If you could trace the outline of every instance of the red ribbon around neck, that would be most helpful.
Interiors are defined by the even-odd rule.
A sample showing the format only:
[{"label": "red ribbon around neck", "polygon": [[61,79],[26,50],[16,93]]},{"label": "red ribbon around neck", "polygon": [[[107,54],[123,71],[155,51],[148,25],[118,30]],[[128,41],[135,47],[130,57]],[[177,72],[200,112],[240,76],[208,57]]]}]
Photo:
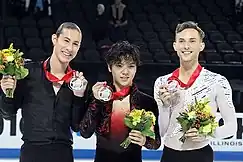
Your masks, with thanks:
[{"label": "red ribbon around neck", "polygon": [[67,83],[71,80],[72,77],[74,72],[76,71],[72,70],[70,66],[67,67],[67,71],[65,75],[60,79],[55,76],[52,74],[47,70],[47,66],[48,60],[47,60],[43,63],[43,67],[46,77],[49,81],[57,83],[58,82],[63,81]]},{"label": "red ribbon around neck", "polygon": [[168,78],[169,81],[174,80],[178,81],[179,85],[183,88],[188,88],[192,86],[192,85],[195,81],[199,75],[202,70],[202,66],[200,65],[199,64],[192,74],[190,78],[186,84],[182,82],[179,78],[179,68],[175,70],[172,74],[172,76]]},{"label": "red ribbon around neck", "polygon": [[122,88],[120,91],[114,92],[112,94],[112,100],[117,100],[121,99],[129,94],[130,90],[130,87],[126,87]]}]

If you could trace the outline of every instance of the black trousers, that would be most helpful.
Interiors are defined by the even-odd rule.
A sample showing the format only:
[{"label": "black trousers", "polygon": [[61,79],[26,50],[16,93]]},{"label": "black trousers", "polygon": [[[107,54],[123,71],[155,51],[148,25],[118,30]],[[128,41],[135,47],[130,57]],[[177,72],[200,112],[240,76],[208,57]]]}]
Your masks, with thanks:
[{"label": "black trousers", "polygon": [[213,151],[210,145],[208,145],[200,149],[187,151],[179,151],[171,149],[165,146],[163,150],[163,154],[161,160],[161,162],[213,162],[214,157],[213,155]]},{"label": "black trousers", "polygon": [[127,151],[120,153],[118,153],[114,151],[101,148],[97,148],[96,151],[95,158],[94,162],[142,162],[141,152],[140,148],[139,150]]},{"label": "black trousers", "polygon": [[72,162],[74,161],[73,156],[72,147],[68,145],[64,144],[53,144],[39,145],[25,144],[21,147],[20,162]]}]

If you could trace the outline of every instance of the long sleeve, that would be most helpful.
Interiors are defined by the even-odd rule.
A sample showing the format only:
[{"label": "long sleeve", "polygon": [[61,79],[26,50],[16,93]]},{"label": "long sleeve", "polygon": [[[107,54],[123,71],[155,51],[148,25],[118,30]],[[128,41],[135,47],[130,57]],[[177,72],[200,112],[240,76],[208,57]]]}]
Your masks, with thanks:
[{"label": "long sleeve", "polygon": [[166,78],[160,77],[156,79],[154,86],[154,98],[157,103],[159,112],[158,123],[159,121],[160,135],[163,137],[164,136],[168,128],[170,120],[171,110],[170,112],[170,107],[165,107],[162,102],[159,96],[159,90],[160,84],[161,86],[164,82],[165,83]]},{"label": "long sleeve", "polygon": [[104,105],[105,104],[98,100],[97,100],[92,97],[92,98],[88,104],[88,108],[83,118],[80,123],[79,128],[80,126],[80,133],[82,137],[86,138],[90,138],[96,130],[97,122],[99,122],[99,113],[100,113],[102,108]]},{"label": "long sleeve", "polygon": [[79,125],[87,110],[88,105],[87,101],[91,92],[90,93],[90,89],[88,85],[87,88],[83,97],[78,97],[74,95],[73,98],[72,108],[72,112],[71,127],[73,131],[78,132],[80,129]]},{"label": "long sleeve", "polygon": [[22,80],[18,80],[17,83],[16,88],[14,92],[14,98],[10,98],[6,97],[6,96],[1,89],[0,104],[0,114],[1,114],[3,118],[8,119],[12,118],[11,117],[16,115],[19,108],[21,108],[24,96],[24,87],[22,87],[26,84],[24,84],[25,80],[24,79]]},{"label": "long sleeve", "polygon": [[220,113],[224,121],[224,125],[217,128],[215,132],[215,137],[218,138],[226,138],[235,135],[235,134],[237,130],[237,121],[235,113],[235,108],[233,104],[232,97],[232,91],[231,87],[229,83],[225,77],[221,76],[219,80],[217,81],[218,83],[216,89],[216,102],[218,107],[220,111]]},{"label": "long sleeve", "polygon": [[159,148],[161,145],[161,138],[159,129],[158,118],[159,115],[158,108],[157,104],[155,100],[151,100],[153,101],[151,108],[151,110],[154,114],[156,118],[155,126],[154,127],[155,135],[155,139],[152,139],[148,137],[146,137],[146,141],[144,146],[148,149],[155,149],[155,150]]},{"label": "long sleeve", "polygon": [[81,120],[84,115],[86,109],[85,104],[85,97],[80,97],[74,96],[73,98],[72,113],[71,123],[71,127],[74,132],[78,132],[79,130],[79,124]]}]

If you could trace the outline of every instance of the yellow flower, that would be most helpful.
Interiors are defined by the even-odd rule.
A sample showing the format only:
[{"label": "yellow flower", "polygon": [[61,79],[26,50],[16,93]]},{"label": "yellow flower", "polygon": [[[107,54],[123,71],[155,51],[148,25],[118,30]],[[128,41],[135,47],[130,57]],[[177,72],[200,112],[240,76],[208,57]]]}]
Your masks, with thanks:
[{"label": "yellow flower", "polygon": [[5,49],[2,51],[3,60],[6,62],[12,62],[14,59],[14,53],[12,51],[8,50],[4,51]]},{"label": "yellow flower", "polygon": [[196,112],[194,111],[192,111],[188,113],[188,118],[189,120],[192,119],[196,118]]},{"label": "yellow flower", "polygon": [[8,62],[12,62],[14,60],[14,56],[12,55],[8,55],[10,56],[6,56],[6,61]]},{"label": "yellow flower", "polygon": [[128,115],[132,117],[132,123],[135,127],[141,120],[142,114],[144,110],[141,110],[136,109],[132,110],[130,114]]},{"label": "yellow flower", "polygon": [[139,122],[140,124],[141,118],[141,116],[135,116],[134,118],[133,116],[132,122],[135,127]]},{"label": "yellow flower", "polygon": [[205,105],[204,110],[203,108],[204,112],[209,113],[211,113],[211,107],[209,105]]},{"label": "yellow flower", "polygon": [[152,114],[152,118],[153,122],[152,120],[153,124],[154,125],[155,125],[156,119],[157,118],[153,115]]},{"label": "yellow flower", "polygon": [[143,110],[134,109],[134,111],[133,109],[129,115],[130,116],[134,118],[137,117],[141,117],[143,112]]},{"label": "yellow flower", "polygon": [[145,116],[151,116],[152,112],[150,111],[146,111],[145,114]]},{"label": "yellow flower", "polygon": [[207,124],[209,125],[203,126],[202,131],[204,134],[207,134],[211,132],[212,128],[212,124],[211,123]]}]

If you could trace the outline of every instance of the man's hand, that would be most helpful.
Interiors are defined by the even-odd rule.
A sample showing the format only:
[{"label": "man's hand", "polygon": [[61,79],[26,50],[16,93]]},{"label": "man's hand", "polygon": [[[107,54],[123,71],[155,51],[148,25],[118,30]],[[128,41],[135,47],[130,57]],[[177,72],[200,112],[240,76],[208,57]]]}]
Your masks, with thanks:
[{"label": "man's hand", "polygon": [[73,90],[74,95],[78,97],[83,97],[87,86],[88,82],[83,75],[83,73],[81,72],[76,71],[75,73],[76,77],[77,77],[81,80],[83,85],[81,89],[79,90]]},{"label": "man's hand", "polygon": [[131,140],[131,142],[140,146],[143,146],[144,145],[146,141],[146,137],[143,135],[142,134],[140,131],[133,130],[129,133],[129,137]]}]

